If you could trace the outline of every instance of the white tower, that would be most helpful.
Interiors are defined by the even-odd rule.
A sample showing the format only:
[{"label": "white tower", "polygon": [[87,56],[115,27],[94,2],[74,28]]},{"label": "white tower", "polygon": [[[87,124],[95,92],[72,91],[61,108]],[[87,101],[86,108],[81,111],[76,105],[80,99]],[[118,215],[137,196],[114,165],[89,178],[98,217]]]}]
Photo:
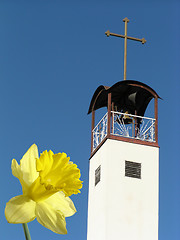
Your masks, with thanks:
[{"label": "white tower", "polygon": [[[92,113],[91,155],[89,165],[89,189],[88,212],[88,227],[87,240],[158,240],[158,221],[159,189],[159,157],[158,134],[158,94],[150,87],[140,82],[131,80],[127,80],[118,82],[111,87],[99,86],[96,90],[91,101],[88,113]],[[95,111],[103,107],[107,107],[107,112],[95,127]],[[152,99],[154,99],[154,118],[144,117],[147,106]]]}]

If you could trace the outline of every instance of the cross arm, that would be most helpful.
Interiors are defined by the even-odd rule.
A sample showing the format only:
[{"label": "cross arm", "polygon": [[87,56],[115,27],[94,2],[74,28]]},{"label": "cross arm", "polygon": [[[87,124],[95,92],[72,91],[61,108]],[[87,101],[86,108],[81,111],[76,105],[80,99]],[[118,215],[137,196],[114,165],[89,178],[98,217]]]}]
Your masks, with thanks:
[{"label": "cross arm", "polygon": [[127,39],[138,41],[142,42],[142,44],[146,43],[146,40],[144,38],[140,39],[136,38],[123,35],[112,33],[108,30],[108,31],[105,32],[105,33],[107,37],[112,36],[124,38],[127,37]]}]

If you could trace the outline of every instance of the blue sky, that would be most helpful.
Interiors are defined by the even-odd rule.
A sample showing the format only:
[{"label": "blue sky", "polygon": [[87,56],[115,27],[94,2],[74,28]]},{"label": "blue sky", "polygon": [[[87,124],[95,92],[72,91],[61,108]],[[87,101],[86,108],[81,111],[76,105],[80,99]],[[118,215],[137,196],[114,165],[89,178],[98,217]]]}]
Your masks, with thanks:
[{"label": "blue sky", "polygon": [[180,98],[180,71],[179,67],[180,57],[180,17],[179,13],[180,5],[179,1],[172,0],[158,1],[88,1],[28,0],[20,1],[0,0],[0,102],[1,116],[0,120],[1,132],[0,136],[1,152],[1,172],[0,176],[1,186],[0,222],[1,236],[3,240],[13,239],[15,240],[24,239],[23,231],[21,225],[8,224],[4,216],[4,208],[6,203],[11,197],[21,194],[21,187],[17,179],[11,175],[11,161],[13,157],[19,161],[33,142],[37,144],[40,152],[51,149],[55,152],[66,152],[81,170],[84,185],[81,194],[72,197],[78,211],[73,217],[67,219],[68,235],[64,236],[55,234],[43,227],[35,220],[29,224],[32,240],[41,239],[52,239],[85,240],[87,231],[88,181],[88,170],[90,151],[90,140],[91,118],[87,113],[90,101],[94,92],[99,85],[111,86],[117,82],[123,80],[123,40],[111,37],[107,38],[104,33],[108,29],[113,32],[123,34],[124,30],[123,18],[127,17],[131,20],[128,24],[128,35],[140,38],[144,37],[148,42],[144,45],[132,41],[128,41],[127,60],[127,79],[137,80],[145,83],[152,87],[163,99],[159,101],[159,134],[160,156],[160,183],[159,240],[179,240],[180,234],[180,158],[179,139],[180,131],[179,124],[180,110],[179,106]]}]

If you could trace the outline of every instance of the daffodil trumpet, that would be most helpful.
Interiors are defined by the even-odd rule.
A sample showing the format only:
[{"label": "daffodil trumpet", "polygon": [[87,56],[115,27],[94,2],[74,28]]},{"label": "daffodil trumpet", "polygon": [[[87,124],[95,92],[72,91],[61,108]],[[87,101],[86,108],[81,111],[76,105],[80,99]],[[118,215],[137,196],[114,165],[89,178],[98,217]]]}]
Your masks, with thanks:
[{"label": "daffodil trumpet", "polygon": [[23,227],[25,229],[26,223],[32,221],[36,218],[38,222],[55,233],[62,234],[67,234],[65,217],[71,216],[77,211],[72,201],[69,197],[73,194],[81,193],[79,192],[82,187],[82,182],[80,179],[80,171],[77,167],[77,165],[70,161],[70,158],[64,153],[55,154],[51,151],[44,151],[39,158],[37,146],[33,144],[24,155],[19,164],[13,158],[11,167],[13,175],[18,178],[22,186],[22,190],[23,194],[12,198],[6,205],[5,212],[5,217],[9,223],[20,223],[25,224]]}]

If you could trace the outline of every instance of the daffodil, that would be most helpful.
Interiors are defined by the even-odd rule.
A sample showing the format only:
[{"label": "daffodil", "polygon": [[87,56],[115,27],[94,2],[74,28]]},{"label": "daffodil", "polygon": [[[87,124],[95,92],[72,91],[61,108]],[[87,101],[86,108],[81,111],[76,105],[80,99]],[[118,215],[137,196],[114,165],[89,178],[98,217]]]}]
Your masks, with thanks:
[{"label": "daffodil", "polygon": [[12,198],[6,205],[5,212],[6,219],[10,223],[28,223],[36,218],[40,224],[56,233],[63,234],[67,234],[65,217],[72,216],[76,211],[75,207],[72,201],[69,197],[73,194],[77,194],[82,186],[82,181],[80,181],[80,171],[77,167],[77,165],[69,161],[71,159],[64,153],[55,154],[51,151],[44,151],[39,158],[37,146],[34,143],[25,154],[21,160],[19,165],[15,159],[12,160],[12,164],[11,166],[13,175],[18,178],[22,186],[22,190],[23,194]]}]

